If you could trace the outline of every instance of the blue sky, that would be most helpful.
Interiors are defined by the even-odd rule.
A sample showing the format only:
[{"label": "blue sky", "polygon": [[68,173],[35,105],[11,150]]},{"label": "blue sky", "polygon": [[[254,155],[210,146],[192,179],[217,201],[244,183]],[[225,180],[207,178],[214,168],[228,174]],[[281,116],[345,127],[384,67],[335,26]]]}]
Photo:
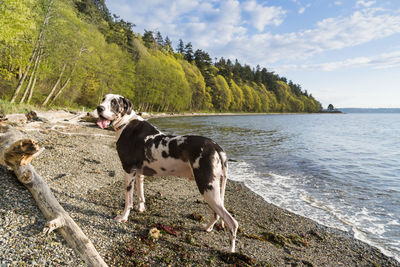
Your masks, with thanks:
[{"label": "blue sky", "polygon": [[259,65],[277,73],[300,85],[318,99],[325,107],[331,103],[336,107],[400,107],[400,0],[284,0],[276,1],[246,0],[239,1],[235,0],[218,1],[214,0],[148,0],[144,1],[130,0],[107,0],[106,3],[111,12],[130,22],[136,24],[135,31],[141,33],[145,30],[160,31],[163,36],[169,36],[175,49],[180,38],[185,42],[192,42],[194,49],[201,49],[208,52],[212,58],[221,57],[235,59],[252,66]]}]

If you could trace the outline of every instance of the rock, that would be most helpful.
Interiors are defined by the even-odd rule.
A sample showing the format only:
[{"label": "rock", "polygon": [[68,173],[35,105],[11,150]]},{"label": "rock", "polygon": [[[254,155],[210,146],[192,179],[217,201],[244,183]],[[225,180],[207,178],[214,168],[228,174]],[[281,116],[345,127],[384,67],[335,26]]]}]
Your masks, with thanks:
[{"label": "rock", "polygon": [[38,121],[39,119],[36,112],[32,110],[28,112],[25,115],[28,121]]},{"label": "rock", "polygon": [[148,235],[149,239],[152,239],[154,241],[159,239],[161,235],[160,231],[155,227],[151,229],[150,228]]},{"label": "rock", "polygon": [[190,219],[197,221],[203,221],[204,219],[204,217],[200,214],[198,212],[194,212],[188,216]]},{"label": "rock", "polygon": [[146,112],[141,112],[140,116],[144,118],[150,118],[151,116],[152,115]]},{"label": "rock", "polygon": [[81,117],[80,121],[81,120],[82,121],[94,123],[97,123],[98,119],[98,114],[96,110],[92,112],[87,112],[86,116]]},{"label": "rock", "polygon": [[8,122],[12,123],[16,123],[25,124],[27,121],[27,116],[26,118],[25,114],[10,114],[6,115],[6,120],[7,118]]}]

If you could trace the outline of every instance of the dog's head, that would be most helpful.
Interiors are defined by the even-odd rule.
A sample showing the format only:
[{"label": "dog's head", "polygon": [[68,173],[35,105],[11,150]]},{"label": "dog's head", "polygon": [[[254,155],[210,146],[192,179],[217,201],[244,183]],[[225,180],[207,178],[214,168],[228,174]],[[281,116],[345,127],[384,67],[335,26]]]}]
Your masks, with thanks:
[{"label": "dog's head", "polygon": [[114,122],[118,121],[126,115],[130,115],[133,111],[132,104],[128,99],[123,97],[119,95],[112,94],[108,94],[104,96],[104,97],[101,103],[97,108],[97,112],[99,117],[97,124],[102,129],[106,128],[109,126],[114,124]]}]

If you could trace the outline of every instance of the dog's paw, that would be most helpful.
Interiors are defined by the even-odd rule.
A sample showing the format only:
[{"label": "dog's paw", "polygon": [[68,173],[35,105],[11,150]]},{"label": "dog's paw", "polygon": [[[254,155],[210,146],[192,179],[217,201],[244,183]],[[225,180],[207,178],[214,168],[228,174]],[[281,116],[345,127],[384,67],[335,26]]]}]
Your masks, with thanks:
[{"label": "dog's paw", "polygon": [[214,225],[209,226],[208,224],[203,224],[202,223],[201,228],[207,232],[211,232],[213,229],[213,227]]},{"label": "dog's paw", "polygon": [[146,210],[145,205],[144,203],[139,203],[137,209],[138,212],[141,213],[145,211]]},{"label": "dog's paw", "polygon": [[117,216],[113,219],[119,222],[126,222],[127,220],[127,218],[123,216]]}]

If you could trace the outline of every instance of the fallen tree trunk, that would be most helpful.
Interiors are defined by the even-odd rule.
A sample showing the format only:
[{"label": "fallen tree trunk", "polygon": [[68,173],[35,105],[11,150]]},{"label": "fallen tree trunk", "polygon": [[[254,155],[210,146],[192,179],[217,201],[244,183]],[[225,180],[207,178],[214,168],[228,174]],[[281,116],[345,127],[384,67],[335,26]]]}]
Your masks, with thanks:
[{"label": "fallen tree trunk", "polygon": [[88,266],[107,266],[91,242],[82,231],[79,227],[58,202],[45,182],[36,172],[34,167],[29,163],[43,151],[39,147],[32,139],[26,139],[22,133],[9,126],[4,126],[0,128],[0,164],[7,166],[12,168],[18,179],[31,193],[40,209],[47,220],[43,232],[47,234],[54,230],[58,229],[61,234],[70,246],[78,253]]}]

